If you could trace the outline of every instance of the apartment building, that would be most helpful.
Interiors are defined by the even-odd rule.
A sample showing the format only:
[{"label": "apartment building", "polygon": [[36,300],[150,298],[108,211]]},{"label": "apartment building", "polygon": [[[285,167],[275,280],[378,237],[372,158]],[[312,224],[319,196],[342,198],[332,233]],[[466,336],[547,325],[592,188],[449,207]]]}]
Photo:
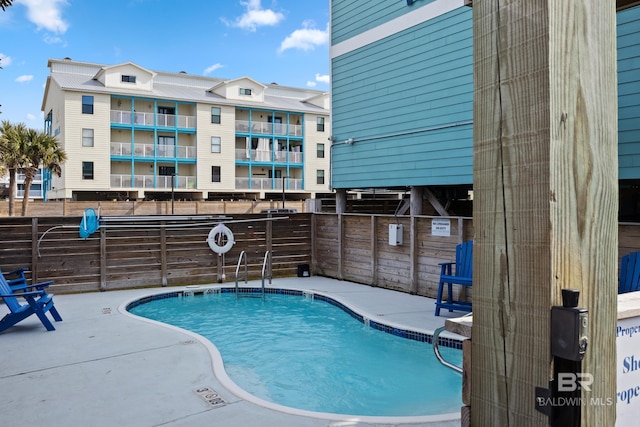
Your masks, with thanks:
[{"label": "apartment building", "polygon": [[47,80],[42,105],[45,118],[45,131],[56,137],[68,156],[60,177],[54,176],[42,185],[47,199],[100,200],[122,199],[137,200],[165,200],[171,197],[188,200],[249,199],[254,200],[275,198],[300,199],[313,198],[329,193],[330,123],[329,94],[313,90],[260,83],[246,76],[230,80],[190,75],[184,72],[172,73],[152,71],[131,62],[113,65],[105,65],[67,60],[49,59],[50,75]]}]

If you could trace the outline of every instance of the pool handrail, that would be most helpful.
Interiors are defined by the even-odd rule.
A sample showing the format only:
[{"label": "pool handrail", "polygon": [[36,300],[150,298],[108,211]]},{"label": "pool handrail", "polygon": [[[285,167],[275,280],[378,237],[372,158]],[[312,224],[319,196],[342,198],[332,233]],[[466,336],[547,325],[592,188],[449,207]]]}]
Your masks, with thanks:
[{"label": "pool handrail", "polygon": [[[261,275],[262,285],[262,297],[264,300],[264,294],[265,278],[269,278],[269,284],[273,283],[272,282],[272,262],[271,255],[270,251],[266,251],[264,257]],[[266,275],[264,274],[266,269]],[[268,270],[267,268],[268,265]]]},{"label": "pool handrail", "polygon": [[248,282],[248,271],[247,256],[245,251],[241,251],[236,268],[235,273],[235,283],[236,299],[238,296],[238,290],[239,272],[240,266],[243,259],[244,257],[244,281],[246,285]]},{"label": "pool handrail", "polygon": [[439,347],[439,336],[442,332],[446,330],[444,326],[442,326],[435,330],[432,338],[432,342],[434,353],[439,362],[443,365],[461,374],[463,373],[463,369],[460,367],[445,360],[441,354]]}]

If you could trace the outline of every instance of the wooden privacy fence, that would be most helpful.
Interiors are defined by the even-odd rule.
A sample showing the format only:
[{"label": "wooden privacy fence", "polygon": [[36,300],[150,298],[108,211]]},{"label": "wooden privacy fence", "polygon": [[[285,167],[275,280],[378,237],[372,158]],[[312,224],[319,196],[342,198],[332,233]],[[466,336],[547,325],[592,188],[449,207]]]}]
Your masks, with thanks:
[{"label": "wooden privacy fence", "polygon": [[[260,279],[264,252],[271,251],[274,277],[296,276],[299,265],[310,264],[310,273],[435,298],[440,271],[438,263],[455,260],[455,246],[460,242],[474,239],[473,219],[460,217],[406,216],[321,213],[300,213],[272,216],[289,218],[266,222],[264,214],[232,214],[226,224],[232,230],[236,243],[226,255],[220,256],[211,251],[206,241],[215,221],[201,216],[189,221],[170,220],[160,216],[150,222],[141,222],[133,218],[103,227],[86,240],[80,239],[78,231],[81,217],[0,217],[0,267],[5,271],[28,266],[35,281],[54,280],[53,292],[62,293],[145,287],[214,283],[225,274],[227,282],[234,282],[236,265],[241,251],[247,252],[249,279]],[[640,224],[622,222],[619,226],[619,257],[640,249]],[[402,243],[394,246],[389,241],[389,224],[402,225]],[[448,234],[433,232],[434,221],[449,221]],[[462,294],[454,297],[468,300],[472,296]]]},{"label": "wooden privacy fence", "polygon": [[[298,264],[310,264],[311,248],[310,214],[293,214],[287,219],[265,221],[266,215],[235,215],[225,222],[234,234],[235,245],[222,257],[212,251],[206,241],[215,221],[203,219],[187,221],[162,220],[144,221],[118,221],[117,225],[109,222],[86,240],[79,238],[80,217],[0,218],[0,265],[5,272],[19,267],[30,267],[33,281],[54,280],[53,291],[62,293],[172,285],[184,285],[202,283],[216,283],[224,272],[228,281],[235,281],[235,268],[241,251],[246,251],[250,278],[260,278],[265,251],[271,251],[274,277],[296,275]],[[233,220],[243,220],[233,224]]]},{"label": "wooden privacy fence", "polygon": [[[460,242],[473,239],[473,224],[471,218],[454,217],[448,218],[425,216],[409,216],[342,214],[326,214],[318,213],[313,215],[314,244],[312,258],[313,262],[312,271],[317,274],[435,298],[440,270],[438,263],[455,260],[455,246]],[[402,244],[392,246],[389,242],[389,224],[402,225]],[[448,235],[433,235],[432,228],[434,220],[449,222]]]}]

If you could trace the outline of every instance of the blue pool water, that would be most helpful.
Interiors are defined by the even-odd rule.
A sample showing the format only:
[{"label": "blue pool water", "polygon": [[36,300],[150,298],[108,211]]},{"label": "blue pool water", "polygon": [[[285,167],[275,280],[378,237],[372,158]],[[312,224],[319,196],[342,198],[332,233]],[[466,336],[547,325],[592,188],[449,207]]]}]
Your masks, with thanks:
[{"label": "blue pool water", "polygon": [[[235,293],[219,293],[152,300],[129,308],[131,313],[193,331],[209,339],[221,353],[227,374],[240,387],[259,398],[289,407],[312,411],[367,416],[417,416],[459,412],[461,404],[461,376],[440,364],[434,357],[431,344],[403,338],[374,329],[357,320],[342,309],[326,302],[301,296],[266,294],[265,299],[248,297],[236,298]],[[461,365],[461,350],[440,347],[446,359]]]}]

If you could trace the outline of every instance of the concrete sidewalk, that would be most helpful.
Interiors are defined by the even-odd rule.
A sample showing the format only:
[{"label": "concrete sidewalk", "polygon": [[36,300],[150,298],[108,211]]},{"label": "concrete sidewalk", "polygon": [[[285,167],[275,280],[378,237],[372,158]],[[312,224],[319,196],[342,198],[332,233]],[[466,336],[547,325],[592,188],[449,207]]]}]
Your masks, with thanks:
[{"label": "concrete sidewalk", "polygon": [[[460,424],[459,413],[432,420],[406,417],[393,419],[345,417],[341,420],[287,413],[240,398],[228,384],[215,376],[212,365],[211,344],[201,342],[192,334],[144,321],[122,313],[119,309],[125,302],[150,294],[185,289],[181,288],[155,288],[147,289],[54,296],[55,304],[64,320],[55,324],[57,331],[47,332],[35,315],[1,334],[0,391],[0,426],[90,426],[94,427],[155,426],[261,426],[295,427],[314,426],[371,426],[376,425],[455,426]],[[434,317],[434,300],[348,282],[318,277],[303,278],[276,278],[269,287],[307,289],[326,294],[372,319],[385,323],[429,333],[443,325],[447,315],[457,317],[464,313],[446,313],[440,317]],[[197,391],[205,388],[216,391],[228,403],[217,407],[210,405]],[[0,318],[8,310],[0,303]],[[254,287],[261,286],[258,281],[248,283]]]}]

